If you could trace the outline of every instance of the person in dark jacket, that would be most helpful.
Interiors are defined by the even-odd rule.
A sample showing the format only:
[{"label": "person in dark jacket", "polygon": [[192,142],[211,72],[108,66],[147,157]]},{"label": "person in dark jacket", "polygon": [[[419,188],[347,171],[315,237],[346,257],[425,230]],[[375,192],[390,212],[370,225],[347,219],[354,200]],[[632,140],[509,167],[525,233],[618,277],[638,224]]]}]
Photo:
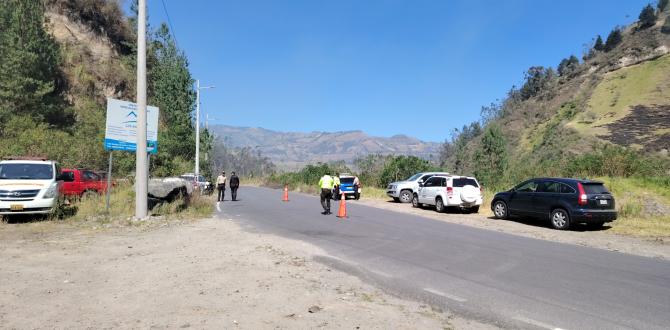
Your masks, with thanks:
[{"label": "person in dark jacket", "polygon": [[240,183],[239,178],[234,171],[232,174],[229,180],[229,185],[231,190],[232,200],[232,201],[236,201],[237,193],[238,188]]}]

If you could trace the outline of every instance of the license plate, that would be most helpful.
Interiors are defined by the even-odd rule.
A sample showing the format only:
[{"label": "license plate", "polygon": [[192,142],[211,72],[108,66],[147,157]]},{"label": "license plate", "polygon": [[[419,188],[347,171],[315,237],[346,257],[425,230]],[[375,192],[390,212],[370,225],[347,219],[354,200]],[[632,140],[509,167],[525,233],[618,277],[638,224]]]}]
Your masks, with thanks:
[{"label": "license plate", "polygon": [[608,203],[608,201],[606,200],[600,200],[600,205],[607,205]]},{"label": "license plate", "polygon": [[22,211],[24,208],[25,207],[21,204],[14,204],[10,205],[10,210],[13,211]]}]

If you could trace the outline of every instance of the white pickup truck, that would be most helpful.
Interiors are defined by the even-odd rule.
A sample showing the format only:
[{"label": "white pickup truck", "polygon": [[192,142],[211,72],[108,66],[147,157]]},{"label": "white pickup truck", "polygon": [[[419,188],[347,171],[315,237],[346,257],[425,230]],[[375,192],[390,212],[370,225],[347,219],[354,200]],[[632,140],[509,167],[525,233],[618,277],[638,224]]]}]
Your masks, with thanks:
[{"label": "white pickup truck", "polygon": [[59,179],[60,169],[55,161],[43,159],[14,159],[0,161],[0,215],[31,214],[50,214],[57,208],[60,197],[60,183]]}]

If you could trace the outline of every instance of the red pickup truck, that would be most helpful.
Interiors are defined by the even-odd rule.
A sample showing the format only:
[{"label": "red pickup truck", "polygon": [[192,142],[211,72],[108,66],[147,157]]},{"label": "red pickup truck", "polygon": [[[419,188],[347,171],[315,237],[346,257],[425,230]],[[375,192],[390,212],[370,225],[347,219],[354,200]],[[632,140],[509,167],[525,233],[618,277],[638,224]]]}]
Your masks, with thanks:
[{"label": "red pickup truck", "polygon": [[107,183],[101,176],[90,170],[70,169],[65,169],[61,170],[63,182],[61,189],[62,194],[66,196],[91,197],[106,192],[107,188]]}]

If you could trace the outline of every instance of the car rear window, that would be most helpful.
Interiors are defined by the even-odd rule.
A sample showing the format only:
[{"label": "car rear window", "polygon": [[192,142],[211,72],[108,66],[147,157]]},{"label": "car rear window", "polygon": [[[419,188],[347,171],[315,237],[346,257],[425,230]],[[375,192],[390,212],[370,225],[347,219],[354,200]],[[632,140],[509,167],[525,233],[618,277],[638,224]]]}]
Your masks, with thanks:
[{"label": "car rear window", "polygon": [[586,193],[587,194],[608,194],[610,193],[602,183],[584,183],[583,186]]},{"label": "car rear window", "polygon": [[348,184],[352,184],[354,180],[354,178],[341,178],[340,181],[341,183]]},{"label": "car rear window", "polygon": [[453,181],[453,187],[463,187],[468,185],[476,187],[479,187],[475,179],[469,178],[454,178]]}]

